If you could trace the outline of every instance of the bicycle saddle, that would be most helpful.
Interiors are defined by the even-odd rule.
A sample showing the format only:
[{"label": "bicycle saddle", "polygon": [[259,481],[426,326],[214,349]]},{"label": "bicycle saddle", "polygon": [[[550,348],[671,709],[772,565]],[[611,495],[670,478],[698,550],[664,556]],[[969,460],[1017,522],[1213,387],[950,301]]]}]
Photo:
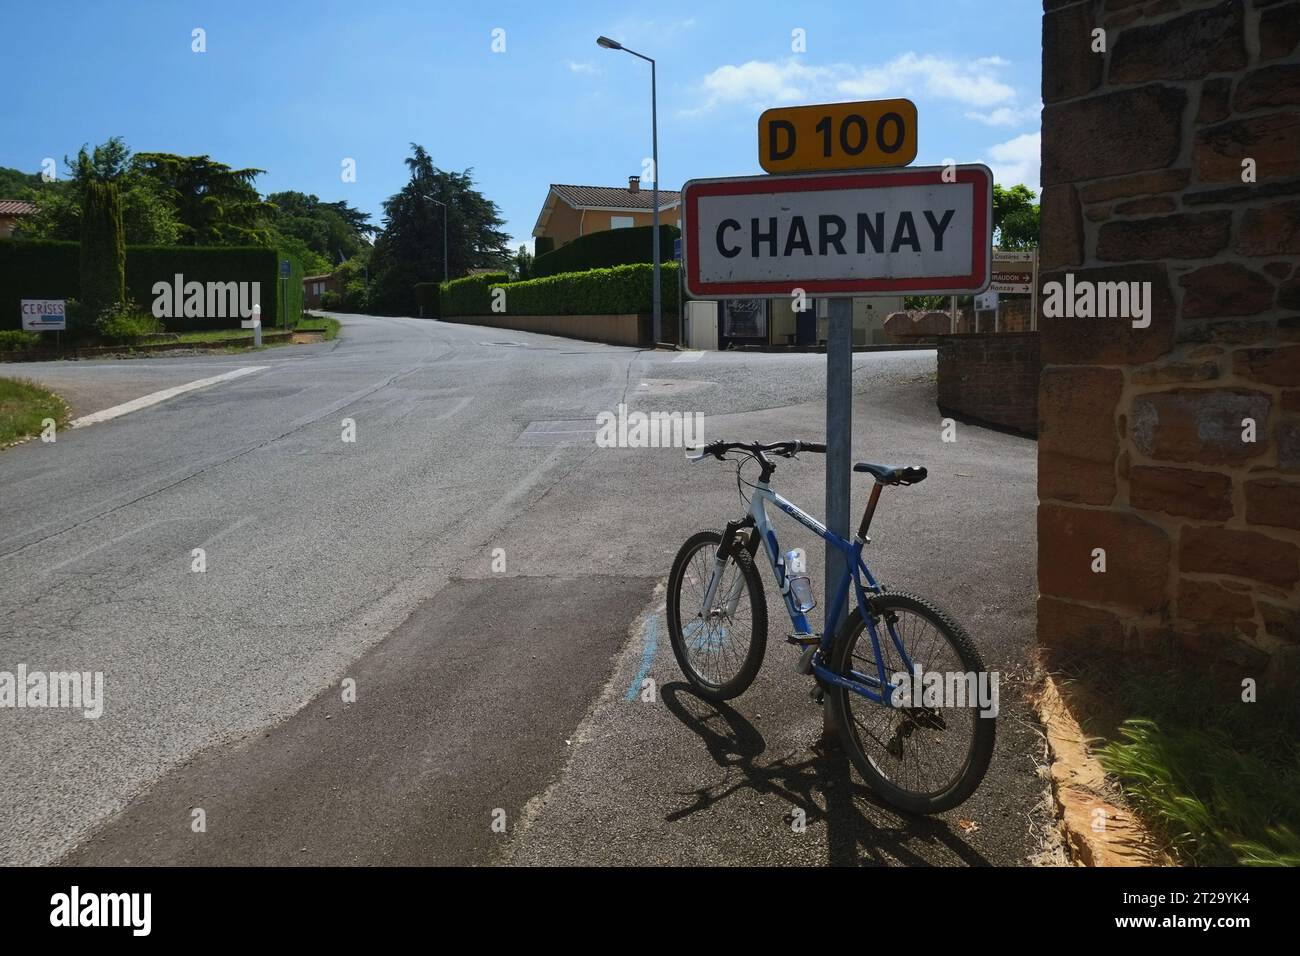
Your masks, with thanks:
[{"label": "bicycle saddle", "polygon": [[918,483],[926,478],[928,473],[926,468],[918,466],[892,466],[875,464],[864,462],[859,462],[854,465],[853,471],[858,472],[870,473],[880,484],[893,485],[909,485]]}]

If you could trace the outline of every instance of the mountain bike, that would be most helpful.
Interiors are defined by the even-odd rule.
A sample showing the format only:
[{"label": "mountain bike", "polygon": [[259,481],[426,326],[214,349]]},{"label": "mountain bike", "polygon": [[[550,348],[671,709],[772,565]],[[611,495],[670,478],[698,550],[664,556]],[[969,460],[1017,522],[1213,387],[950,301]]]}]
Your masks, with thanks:
[{"label": "mountain bike", "polygon": [[[857,463],[853,471],[875,479],[856,537],[848,541],[769,487],[776,466],[770,455],[794,459],[801,453],[825,454],[825,444],[795,441],[764,444],[717,441],[687,457],[695,463],[710,458],[736,462],[737,490],[748,505],[744,518],[727,522],[723,531],[699,531],[681,545],[668,580],[667,614],[673,652],[686,678],[701,697],[715,702],[734,698],[749,687],[762,665],[768,636],[767,604],[755,558],[761,546],[794,630],[785,640],[802,649],[796,671],[815,678],[814,698],[820,701],[829,693],[833,717],[852,764],[881,799],[913,813],[938,813],[960,804],[978,788],[994,749],[996,708],[980,690],[996,682],[964,628],[931,601],[908,592],[888,590],[875,579],[861,556],[883,487],[914,485],[927,478],[926,468]],[[795,550],[783,555],[766,512],[770,503],[844,555],[844,573],[833,592],[828,589],[827,626],[818,636],[805,615],[816,604],[807,581]],[[757,464],[757,482],[745,480],[743,469]],[[848,611],[850,582],[857,606]]]}]

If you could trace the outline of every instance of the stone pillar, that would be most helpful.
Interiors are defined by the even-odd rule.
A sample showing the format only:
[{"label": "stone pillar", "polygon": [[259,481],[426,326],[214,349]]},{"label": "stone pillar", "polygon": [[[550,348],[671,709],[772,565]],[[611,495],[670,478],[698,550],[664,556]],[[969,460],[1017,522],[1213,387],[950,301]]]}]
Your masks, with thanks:
[{"label": "stone pillar", "polygon": [[[1040,310],[1051,283],[1139,283],[1150,292],[1150,325],[1137,329],[1129,318],[1042,317],[1039,410],[1039,641],[1047,649],[1189,655],[1232,668],[1230,677],[1294,684],[1300,671],[1300,142],[1300,3],[1295,0],[1044,0]],[[1104,52],[1095,50],[1098,29],[1104,31]],[[1106,571],[1094,570],[1101,549]]]}]

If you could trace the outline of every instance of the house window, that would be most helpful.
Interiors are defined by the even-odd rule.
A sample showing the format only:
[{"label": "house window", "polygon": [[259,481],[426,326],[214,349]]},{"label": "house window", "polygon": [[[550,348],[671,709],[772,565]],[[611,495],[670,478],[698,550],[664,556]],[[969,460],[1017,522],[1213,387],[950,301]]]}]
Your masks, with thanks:
[{"label": "house window", "polygon": [[630,228],[634,227],[634,217],[630,216],[611,216],[611,229]]}]

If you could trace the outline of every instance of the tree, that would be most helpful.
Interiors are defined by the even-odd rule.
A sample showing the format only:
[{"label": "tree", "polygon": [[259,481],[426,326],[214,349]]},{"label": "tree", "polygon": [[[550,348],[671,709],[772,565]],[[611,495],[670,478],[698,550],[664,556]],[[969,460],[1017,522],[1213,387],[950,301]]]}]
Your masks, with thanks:
[{"label": "tree", "polygon": [[119,191],[116,182],[91,181],[86,184],[81,220],[82,231],[80,249],[80,288],[81,300],[89,316],[97,317],[103,310],[126,300],[125,279],[126,252]]},{"label": "tree", "polygon": [[1039,233],[1039,208],[1033,192],[1027,186],[1020,184],[1007,188],[995,184],[993,188],[993,225],[996,245],[1002,249],[1023,249],[1037,246]]},{"label": "tree", "polygon": [[448,275],[453,278],[465,275],[470,269],[487,267],[505,270],[511,258],[497,206],[475,189],[470,169],[458,174],[437,169],[423,147],[412,143],[412,156],[405,160],[411,175],[408,183],[384,203],[384,225],[375,243],[371,264],[371,307],[385,314],[416,314],[415,283],[425,281],[440,281],[443,277],[443,214],[446,219]]},{"label": "tree", "polygon": [[372,251],[368,245],[358,255],[341,263],[333,273],[343,287],[342,310],[359,313],[369,311],[369,291],[368,270]]},{"label": "tree", "polygon": [[19,234],[24,238],[78,240],[81,234],[81,216],[89,183],[115,183],[119,191],[126,242],[133,244],[171,245],[176,242],[180,234],[180,223],[158,184],[145,176],[136,168],[128,148],[120,137],[114,137],[90,151],[84,144],[75,159],[63,158],[69,174],[63,179],[43,183],[38,175],[29,189],[18,197],[35,202],[38,212],[22,223]]},{"label": "tree", "polygon": [[180,224],[179,245],[270,245],[272,238],[261,219],[275,208],[263,201],[252,183],[264,170],[251,168],[234,169],[205,155],[187,157],[166,153],[138,153],[132,162],[140,173],[156,182],[175,212]]},{"label": "tree", "polygon": [[0,167],[0,199],[27,199],[33,190],[38,189],[42,181],[39,173],[24,173],[16,169],[5,167]]},{"label": "tree", "polygon": [[528,250],[526,245],[520,245],[512,261],[510,269],[513,278],[517,280],[525,280],[532,277],[532,270],[533,256]]},{"label": "tree", "polygon": [[345,202],[323,203],[316,196],[294,191],[287,191],[268,195],[265,200],[275,208],[267,218],[268,225],[282,235],[300,240],[303,245],[328,263],[327,269],[358,254],[367,243],[366,237],[375,231],[369,220],[369,214],[354,209]]}]

